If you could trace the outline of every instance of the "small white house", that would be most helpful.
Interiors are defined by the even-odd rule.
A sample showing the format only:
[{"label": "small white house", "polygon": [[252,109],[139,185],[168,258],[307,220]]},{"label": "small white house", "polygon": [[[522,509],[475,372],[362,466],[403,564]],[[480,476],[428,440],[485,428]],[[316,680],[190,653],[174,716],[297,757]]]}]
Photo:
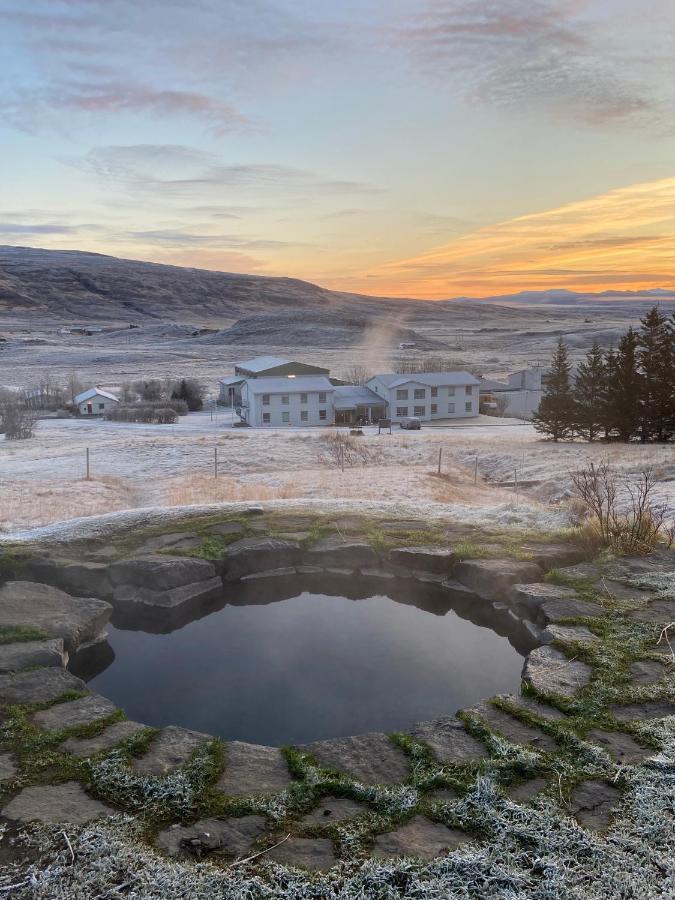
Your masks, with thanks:
[{"label": "small white house", "polygon": [[408,417],[414,417],[424,421],[443,419],[473,417],[479,415],[479,395],[480,381],[468,372],[443,372],[435,373],[398,374],[394,373],[378,374],[367,382],[368,388],[384,400],[387,405],[388,417],[395,422]]},{"label": "small white house", "polygon": [[334,421],[334,386],[327,376],[299,376],[291,375],[272,377],[259,377],[244,380],[241,386],[241,406],[236,410],[243,421],[254,427],[314,426],[331,425]]},{"label": "small white house", "polygon": [[103,416],[119,403],[119,398],[109,392],[96,388],[91,388],[75,396],[74,401],[81,415],[98,416]]}]

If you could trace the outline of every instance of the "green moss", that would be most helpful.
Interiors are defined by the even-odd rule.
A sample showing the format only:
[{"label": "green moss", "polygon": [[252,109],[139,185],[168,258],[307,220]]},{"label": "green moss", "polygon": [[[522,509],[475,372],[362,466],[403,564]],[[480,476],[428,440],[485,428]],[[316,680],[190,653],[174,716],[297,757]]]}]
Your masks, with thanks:
[{"label": "green moss", "polygon": [[41,629],[34,626],[24,625],[18,625],[16,626],[6,626],[0,627],[0,645],[7,644],[43,640],[52,637]]}]

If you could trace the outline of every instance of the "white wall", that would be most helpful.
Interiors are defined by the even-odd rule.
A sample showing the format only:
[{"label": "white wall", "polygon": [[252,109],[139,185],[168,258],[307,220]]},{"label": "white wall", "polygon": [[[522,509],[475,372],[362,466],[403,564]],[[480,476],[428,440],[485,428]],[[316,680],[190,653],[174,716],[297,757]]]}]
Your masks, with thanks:
[{"label": "white wall", "polygon": [[[319,402],[319,392],[315,391],[300,392],[288,391],[284,394],[269,393],[269,405],[263,404],[263,394],[249,392],[246,382],[242,389],[242,402],[249,404],[248,409],[242,409],[242,414],[246,416],[246,421],[253,427],[326,426],[334,423],[333,391],[326,391],[326,402]],[[326,410],[325,420],[320,417],[320,410]],[[301,398],[304,393],[307,397],[307,403],[302,403]],[[289,422],[283,421],[285,412],[288,413]],[[264,414],[269,414],[270,422],[264,421]],[[288,396],[288,404],[283,403],[283,396]],[[307,413],[306,420],[302,418],[302,411]]]},{"label": "white wall", "polygon": [[[411,381],[390,389],[377,379],[372,379],[368,386],[388,401],[388,416],[395,422],[407,416],[426,421],[477,416],[479,412],[479,385],[470,386],[471,393],[467,395],[467,386],[461,385],[452,387],[440,386],[435,389],[435,397],[432,393],[433,388],[426,385]],[[398,399],[398,391],[408,391],[407,399]],[[419,392],[424,391],[424,397],[415,398],[415,390]],[[468,402],[470,409],[465,408]],[[406,412],[398,412],[405,408]],[[431,410],[435,405],[435,411]]]},{"label": "white wall", "polygon": [[105,415],[109,410],[117,405],[117,401],[112,400],[101,396],[95,396],[88,401],[84,401],[78,404],[80,414],[85,415],[89,415],[88,410],[88,404],[91,403],[92,409],[91,415]]}]

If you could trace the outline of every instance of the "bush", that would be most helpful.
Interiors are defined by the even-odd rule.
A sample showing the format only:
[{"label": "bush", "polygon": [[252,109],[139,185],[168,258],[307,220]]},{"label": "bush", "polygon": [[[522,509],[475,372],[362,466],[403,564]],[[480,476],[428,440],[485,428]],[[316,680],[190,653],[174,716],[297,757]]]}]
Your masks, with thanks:
[{"label": "bush", "polygon": [[320,436],[317,456],[320,464],[340,468],[343,463],[347,467],[359,466],[374,462],[378,455],[365,443],[341,431],[336,431]]},{"label": "bush", "polygon": [[178,418],[178,412],[170,406],[159,403],[147,404],[119,405],[109,411],[107,418],[112,421],[145,423],[164,424],[174,424]]},{"label": "bush", "polygon": [[0,433],[5,433],[5,440],[21,440],[33,437],[35,425],[39,417],[38,411],[26,406],[24,402],[13,396],[2,396],[0,400]]}]

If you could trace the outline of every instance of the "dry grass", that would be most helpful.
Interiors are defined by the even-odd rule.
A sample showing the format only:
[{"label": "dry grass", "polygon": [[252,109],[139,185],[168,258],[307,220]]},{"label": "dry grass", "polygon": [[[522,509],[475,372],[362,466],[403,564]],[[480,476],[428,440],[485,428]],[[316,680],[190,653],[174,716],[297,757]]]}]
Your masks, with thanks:
[{"label": "dry grass", "polygon": [[216,479],[211,475],[196,474],[172,483],[167,492],[167,505],[172,506],[189,505],[216,502],[259,501],[296,498],[302,496],[302,490],[289,484],[274,486],[258,482],[243,482],[234,478],[222,477]]}]

